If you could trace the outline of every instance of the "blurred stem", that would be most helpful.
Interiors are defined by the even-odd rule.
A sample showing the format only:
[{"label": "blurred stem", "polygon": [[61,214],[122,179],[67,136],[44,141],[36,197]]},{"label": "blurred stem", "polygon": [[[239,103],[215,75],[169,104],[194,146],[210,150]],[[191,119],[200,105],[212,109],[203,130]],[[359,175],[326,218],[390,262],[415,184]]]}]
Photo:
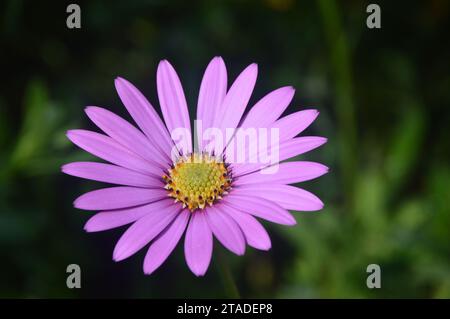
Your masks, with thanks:
[{"label": "blurred stem", "polygon": [[218,254],[218,264],[219,272],[221,276],[225,291],[226,296],[229,298],[240,298],[240,294],[237,287],[236,283],[234,279],[228,263],[225,256],[224,256],[223,252],[219,251]]},{"label": "blurred stem", "polygon": [[326,38],[330,52],[330,62],[333,74],[334,83],[335,107],[338,122],[337,133],[339,148],[339,164],[343,179],[344,189],[347,201],[347,205],[352,206],[355,181],[355,174],[358,162],[356,149],[357,141],[356,131],[355,108],[353,97],[353,86],[351,72],[349,47],[346,36],[342,28],[338,7],[335,0],[319,0],[318,3]]}]

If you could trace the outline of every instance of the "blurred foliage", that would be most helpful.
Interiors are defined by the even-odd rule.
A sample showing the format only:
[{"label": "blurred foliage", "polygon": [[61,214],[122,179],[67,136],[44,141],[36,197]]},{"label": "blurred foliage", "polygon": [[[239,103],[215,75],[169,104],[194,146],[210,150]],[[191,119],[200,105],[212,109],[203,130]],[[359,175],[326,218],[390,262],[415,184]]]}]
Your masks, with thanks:
[{"label": "blurred foliage", "polygon": [[[223,285],[220,276],[224,263],[229,264],[241,297],[319,298],[409,297],[450,298],[450,152],[449,133],[450,77],[449,42],[445,40],[449,27],[450,2],[443,0],[404,2],[378,1],[382,9],[382,30],[371,30],[365,27],[367,1],[306,1],[284,0],[246,1],[143,1],[109,2],[97,0],[79,3],[82,9],[82,29],[70,30],[65,27],[66,3],[8,0],[0,4],[1,68],[3,72],[3,84],[0,89],[0,297],[225,297],[237,287]],[[155,68],[160,59],[168,58],[180,73],[192,114],[195,107],[201,75],[209,60],[217,54],[224,57],[232,80],[247,63],[259,62],[260,76],[251,103],[276,87],[293,84],[298,92],[288,112],[311,107],[319,108],[321,115],[305,134],[326,136],[330,140],[323,148],[301,157],[326,163],[332,170],[327,176],[304,184],[322,198],[327,206],[319,213],[296,213],[298,224],[295,228],[266,224],[274,243],[270,252],[259,252],[249,248],[244,258],[233,256],[217,244],[210,269],[204,278],[195,278],[185,265],[182,247],[178,247],[163,267],[150,277],[142,275],[143,251],[125,262],[115,263],[111,260],[112,250],[123,229],[86,235],[81,227],[91,214],[73,209],[72,200],[84,191],[98,187],[99,183],[78,180],[60,173],[60,164],[91,157],[71,146],[65,137],[67,128],[93,128],[84,115],[83,107],[92,104],[106,107],[128,118],[114,90],[113,80],[118,74],[135,83],[156,106]],[[82,266],[82,290],[66,289],[66,265],[76,263]],[[382,272],[382,289],[366,288],[366,266],[373,263],[380,264]]]}]

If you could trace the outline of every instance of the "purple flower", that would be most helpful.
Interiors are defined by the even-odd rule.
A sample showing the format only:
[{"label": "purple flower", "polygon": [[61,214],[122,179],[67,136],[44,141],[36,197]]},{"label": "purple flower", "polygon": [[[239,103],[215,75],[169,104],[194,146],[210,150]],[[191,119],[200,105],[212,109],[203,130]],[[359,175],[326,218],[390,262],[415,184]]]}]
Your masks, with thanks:
[{"label": "purple flower", "polygon": [[[100,211],[88,220],[84,228],[89,232],[101,231],[131,224],[114,247],[113,259],[120,262],[150,243],[143,266],[145,274],[151,274],[166,260],[185,232],[184,247],[186,263],[197,277],[206,274],[212,256],[213,236],[234,254],[244,255],[246,244],[264,251],[271,248],[271,241],[266,231],[255,217],[285,225],[293,225],[297,223],[288,210],[303,211],[316,211],[323,207],[321,200],[308,191],[289,185],[313,179],[327,173],[327,167],[319,163],[304,161],[283,161],[318,147],[327,141],[322,137],[295,137],[315,120],[318,114],[317,110],[304,110],[279,118],[292,100],[295,90],[291,87],[283,87],[267,94],[243,116],[256,82],[257,64],[252,64],[244,70],[227,91],[227,72],[222,58],[216,56],[207,67],[200,88],[197,110],[195,145],[186,101],[180,81],[174,69],[168,61],[160,61],[157,73],[157,90],[164,121],[160,118],[151,104],[131,83],[119,77],[115,81],[117,92],[139,129],[108,110],[92,106],[86,108],[87,115],[105,134],[84,130],[69,130],[66,135],[75,145],[110,163],[76,162],[62,166],[63,173],[84,178],[119,185],[89,192],[75,199],[74,206],[80,209]],[[242,138],[241,132],[254,133],[257,139],[244,144],[246,135]],[[215,139],[205,137],[203,132],[216,133]],[[276,154],[276,161],[267,161],[268,154]],[[244,155],[245,159],[236,160],[233,154]],[[272,134],[269,142],[268,130]]]}]

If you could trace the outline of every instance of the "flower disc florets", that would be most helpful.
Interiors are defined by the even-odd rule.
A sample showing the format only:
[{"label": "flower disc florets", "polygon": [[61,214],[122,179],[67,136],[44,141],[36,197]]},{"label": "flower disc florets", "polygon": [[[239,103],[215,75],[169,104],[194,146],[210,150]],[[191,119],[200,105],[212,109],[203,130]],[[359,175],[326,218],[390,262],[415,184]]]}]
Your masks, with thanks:
[{"label": "flower disc florets", "polygon": [[168,174],[162,176],[166,184],[165,188],[169,191],[169,196],[174,198],[176,202],[180,202],[191,211],[205,208],[206,204],[212,206],[215,201],[222,199],[223,195],[227,194],[231,187],[231,175],[222,159],[208,154],[203,154],[193,153],[189,155],[180,157],[174,164],[172,168],[168,170]]}]

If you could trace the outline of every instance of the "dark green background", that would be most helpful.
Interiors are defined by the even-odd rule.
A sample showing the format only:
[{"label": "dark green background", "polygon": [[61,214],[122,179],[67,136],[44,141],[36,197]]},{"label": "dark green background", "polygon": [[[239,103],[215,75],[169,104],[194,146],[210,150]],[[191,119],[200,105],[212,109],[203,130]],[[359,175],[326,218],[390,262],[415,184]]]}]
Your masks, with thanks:
[{"label": "dark green background", "polygon": [[[363,297],[450,297],[450,204],[449,132],[450,114],[449,1],[377,1],[382,11],[382,30],[366,28],[366,1],[305,1],[283,0],[249,1],[81,1],[82,27],[79,31],[66,29],[66,4],[60,1],[9,1],[0,4],[1,49],[0,124],[0,297],[229,297],[229,287],[223,285],[221,266],[228,265],[242,297]],[[323,162],[332,169],[328,175],[304,185],[323,199],[326,207],[319,213],[296,213],[298,224],[295,228],[266,224],[273,240],[272,251],[260,252],[249,248],[244,257],[235,257],[216,244],[210,269],[204,278],[196,278],[186,267],[181,244],[154,276],[145,276],[141,270],[145,249],[124,262],[114,263],[111,256],[115,243],[124,229],[88,234],[83,231],[83,223],[93,214],[72,208],[72,202],[79,194],[102,185],[60,174],[62,163],[92,158],[70,144],[64,135],[68,128],[93,128],[82,111],[86,105],[104,106],[129,119],[114,89],[113,80],[118,74],[136,84],[153,103],[157,105],[155,75],[158,61],[167,57],[181,76],[191,112],[195,108],[201,76],[209,60],[216,55],[223,56],[227,65],[230,82],[249,62],[259,63],[259,76],[252,103],[272,89],[291,84],[298,90],[288,112],[314,107],[321,111],[319,118],[304,134],[326,136],[329,140],[325,146],[301,158]],[[82,267],[82,289],[69,290],[66,286],[66,266],[73,262]],[[369,290],[366,286],[366,266],[373,263],[380,264],[382,271],[382,289]]]}]

